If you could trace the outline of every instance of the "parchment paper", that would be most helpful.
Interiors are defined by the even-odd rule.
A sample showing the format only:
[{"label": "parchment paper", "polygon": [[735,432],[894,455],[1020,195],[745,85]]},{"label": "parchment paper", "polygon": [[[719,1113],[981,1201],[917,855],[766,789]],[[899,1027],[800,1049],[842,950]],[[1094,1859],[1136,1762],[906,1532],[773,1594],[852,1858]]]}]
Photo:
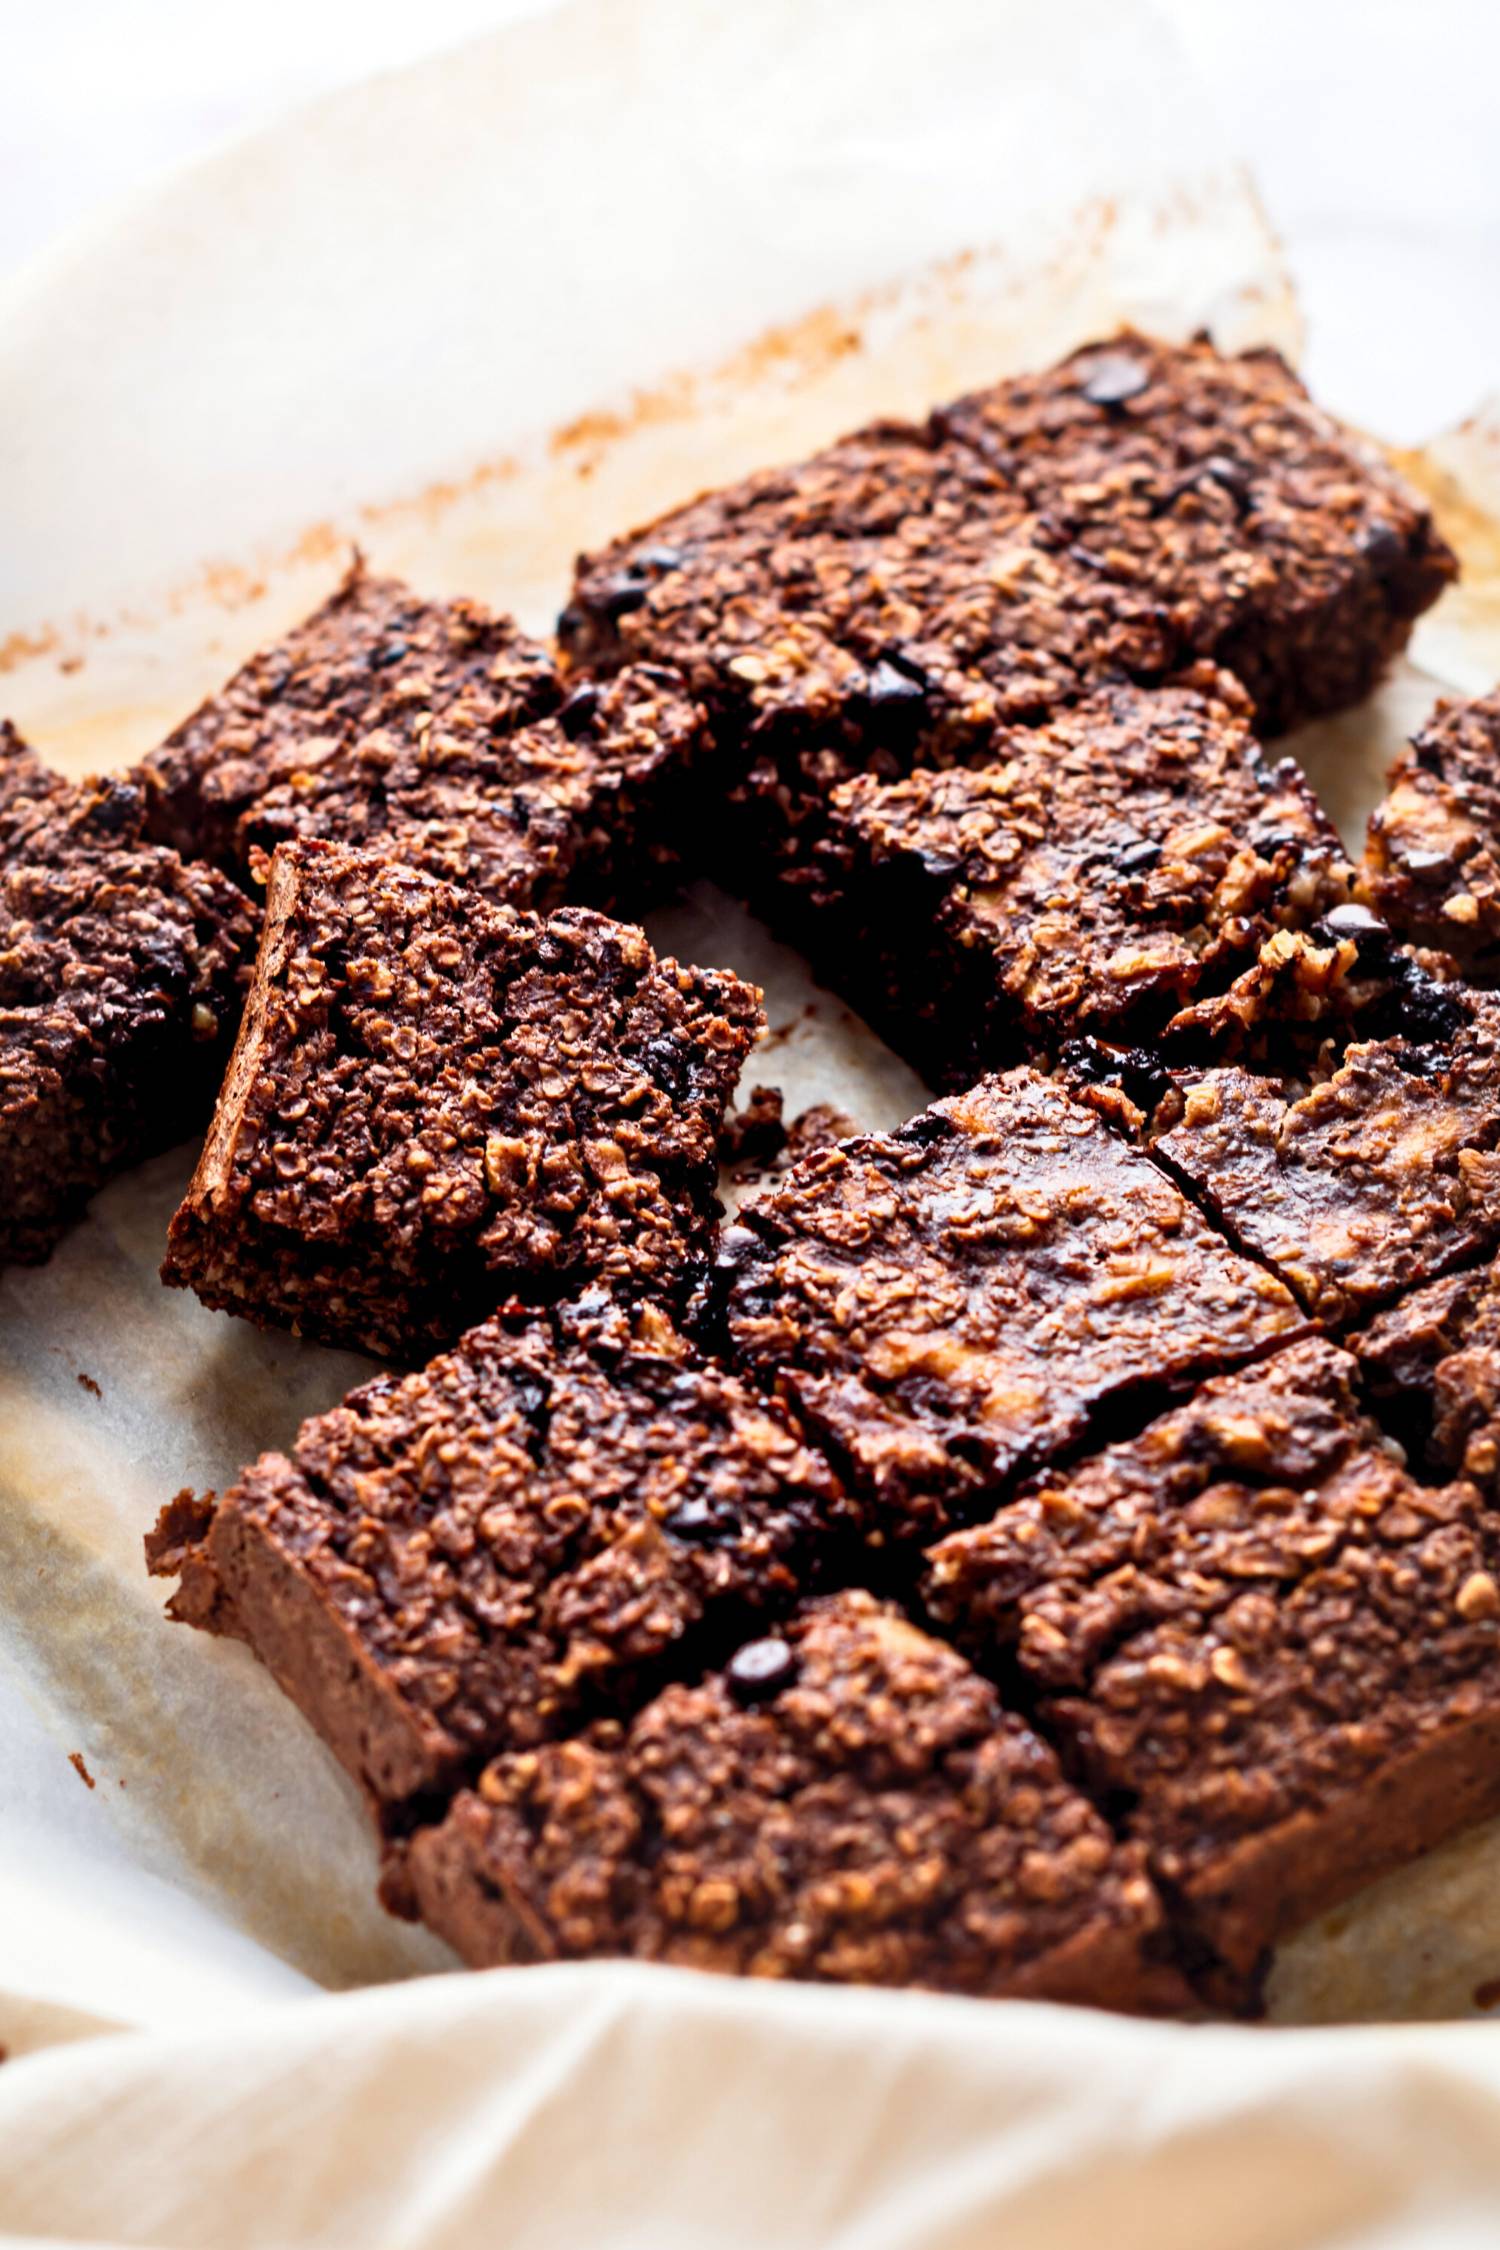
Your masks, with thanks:
[{"label": "parchment paper", "polygon": [[[448,58],[334,99],[169,185],[0,296],[0,708],[69,771],[124,763],[330,586],[351,543],[432,591],[472,590],[545,627],[564,594],[573,550],[748,465],[790,456],[871,414],[913,410],[1125,320],[1297,351],[1297,308],[1274,239],[1160,25],[1134,4],[787,0],[726,12],[703,0],[572,0]],[[112,1186],[45,1269],[0,1277],[0,1980],[16,2045],[99,2018],[195,2034],[256,2016],[266,2000],[448,1967],[443,1949],[374,1906],[373,1855],[352,1790],[247,1655],[166,1625],[141,1565],[140,1535],[178,1485],[214,1486],[356,1381],[368,1364],[256,1332],[156,1283],[164,1227],[193,1157],[185,1149]],[[1485,1830],[1396,1877],[1285,1949],[1272,1985],[1285,2022],[1473,2013],[1500,1972],[1500,1832]],[[1476,689],[1500,674],[1500,418],[1492,412],[1407,465],[1430,485],[1471,571],[1372,706],[1292,744],[1353,839],[1387,761],[1443,682]],[[773,1038],[746,1074],[882,1125],[920,1106],[917,1082],[731,903],[701,888],[652,924],[657,941],[764,981]],[[703,1999],[692,1979],[580,1970],[557,1990],[644,1993],[664,2039],[677,2006],[775,2042],[804,2022],[912,2025],[910,2002],[830,1993]],[[500,2024],[554,1986],[530,1973],[481,1983]],[[1109,2049],[1158,2059],[1199,2034],[1109,2026]],[[930,2018],[940,2046],[950,2025],[1052,2021],[1046,2011],[946,2009]],[[1261,2053],[1265,2035],[1223,2032],[1213,2057]]]}]

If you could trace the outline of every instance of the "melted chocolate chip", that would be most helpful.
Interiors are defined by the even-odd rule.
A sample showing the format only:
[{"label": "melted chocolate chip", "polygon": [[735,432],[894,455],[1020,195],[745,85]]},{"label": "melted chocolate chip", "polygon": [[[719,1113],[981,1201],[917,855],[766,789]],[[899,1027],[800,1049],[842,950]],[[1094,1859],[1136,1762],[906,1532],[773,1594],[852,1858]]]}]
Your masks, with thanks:
[{"label": "melted chocolate chip", "polygon": [[1149,371],[1136,359],[1123,352],[1109,354],[1094,361],[1081,387],[1084,395],[1092,403],[1109,411],[1120,408],[1147,388],[1150,380]]},{"label": "melted chocolate chip", "polygon": [[566,698],[557,713],[558,722],[570,739],[575,739],[588,729],[597,713],[600,699],[598,687],[592,683],[583,683]]},{"label": "melted chocolate chip", "polygon": [[1434,849],[1419,849],[1403,854],[1401,865],[1415,878],[1442,877],[1452,872],[1454,865],[1452,857],[1447,851]]},{"label": "melted chocolate chip", "polygon": [[1406,552],[1405,545],[1399,534],[1387,523],[1378,522],[1365,529],[1358,542],[1360,552],[1377,572],[1391,572],[1403,562]]},{"label": "melted chocolate chip", "polygon": [[950,1121],[934,1110],[920,1114],[901,1125],[891,1137],[898,1141],[922,1147],[934,1145],[950,1137],[954,1129]]},{"label": "melted chocolate chip", "polygon": [[614,621],[642,607],[646,601],[650,580],[646,572],[633,565],[624,568],[600,590],[596,605],[606,618]]},{"label": "melted chocolate chip", "polygon": [[1364,950],[1373,942],[1382,943],[1389,938],[1389,925],[1365,905],[1350,901],[1332,908],[1321,918],[1320,929],[1336,940],[1351,939]]},{"label": "melted chocolate chip", "polygon": [[919,711],[926,702],[926,688],[923,681],[889,659],[884,658],[877,662],[870,674],[866,693],[868,702],[875,711]]},{"label": "melted chocolate chip", "polygon": [[1080,1084],[1115,1085],[1136,1107],[1149,1114],[1172,1089],[1172,1080],[1167,1069],[1149,1049],[1112,1045],[1089,1035],[1064,1043],[1058,1058],[1064,1074]]},{"label": "melted chocolate chip", "polygon": [[1143,841],[1135,845],[1127,847],[1113,855],[1113,863],[1119,872],[1128,876],[1147,873],[1160,863],[1162,855],[1160,846],[1152,842]]},{"label": "melted chocolate chip", "polygon": [[727,1666],[726,1677],[731,1692],[738,1702],[750,1704],[767,1699],[779,1693],[795,1679],[797,1668],[794,1652],[784,1640],[771,1636],[748,1643],[737,1652]]},{"label": "melted chocolate chip", "polygon": [[724,1504],[715,1502],[702,1495],[697,1495],[685,1501],[664,1519],[665,1529],[678,1539],[691,1544],[718,1545],[732,1542],[739,1534],[739,1525],[731,1510]]},{"label": "melted chocolate chip", "polygon": [[122,780],[106,778],[98,782],[86,808],[85,818],[88,828],[103,835],[119,836],[134,828],[140,816],[141,794],[138,788]]}]

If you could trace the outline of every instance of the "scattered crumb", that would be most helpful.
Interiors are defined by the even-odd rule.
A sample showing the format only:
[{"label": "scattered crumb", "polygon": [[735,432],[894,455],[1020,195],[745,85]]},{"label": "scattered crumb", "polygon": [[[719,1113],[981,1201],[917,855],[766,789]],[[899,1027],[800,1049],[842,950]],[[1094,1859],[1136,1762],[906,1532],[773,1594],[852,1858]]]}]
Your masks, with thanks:
[{"label": "scattered crumb", "polygon": [[744,1191],[780,1177],[793,1163],[861,1130],[856,1121],[829,1103],[816,1104],[801,1112],[788,1126],[782,1122],[783,1098],[778,1089],[755,1087],[748,1107],[732,1119],[719,1147],[726,1172],[725,1189],[737,1204]]},{"label": "scattered crumb", "polygon": [[727,1117],[719,1141],[719,1155],[722,1163],[737,1170],[743,1167],[762,1169],[778,1157],[786,1142],[787,1133],[783,1118],[783,1096],[780,1088],[756,1085],[746,1106]]},{"label": "scattered crumb", "polygon": [[102,1398],[102,1389],[99,1383],[87,1373],[80,1371],[76,1378],[79,1385],[95,1398]]},{"label": "scattered crumb", "polygon": [[95,1789],[96,1783],[86,1764],[81,1752],[75,1751],[69,1754],[69,1762],[89,1789]]},{"label": "scattered crumb", "polygon": [[1481,1983],[1474,1988],[1472,1997],[1474,2006],[1479,2010],[1488,2011],[1500,2004],[1500,1978],[1494,1978]]},{"label": "scattered crumb", "polygon": [[802,1111],[791,1123],[786,1136],[786,1162],[790,1163],[858,1133],[861,1129],[857,1121],[833,1105],[819,1102]]}]

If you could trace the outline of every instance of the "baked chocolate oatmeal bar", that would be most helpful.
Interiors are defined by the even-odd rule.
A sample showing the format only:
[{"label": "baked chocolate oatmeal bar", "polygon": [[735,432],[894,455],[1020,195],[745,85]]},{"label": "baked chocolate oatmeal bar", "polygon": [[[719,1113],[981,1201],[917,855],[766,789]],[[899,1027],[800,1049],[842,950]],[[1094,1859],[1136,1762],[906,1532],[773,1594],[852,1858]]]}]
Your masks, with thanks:
[{"label": "baked chocolate oatmeal bar", "polygon": [[178,1618],[245,1639],[385,1815],[451,1786],[496,1750],[533,1745],[592,1714],[632,1707],[696,1652],[699,1663],[790,1605],[848,1519],[836,1482],[775,1407],[690,1350],[657,1306],[627,1311],[589,1296],[568,1308],[495,1316],[418,1374],[377,1379],[302,1427],[288,1453],[265,1454],[214,1507],[182,1496],[167,1508],[147,1548],[155,1572],[182,1578],[171,1608]]},{"label": "baked chocolate oatmeal bar", "polygon": [[1166,1174],[1054,1081],[1020,1069],[939,1103],[893,1133],[849,1140],[797,1163],[774,1188],[748,1200],[724,1236],[713,1287],[714,1313],[736,1362],[785,1397],[871,1505],[876,1524],[894,1537],[928,1537],[987,1510],[1012,1478],[1053,1461],[1125,1411],[1144,1420],[1161,1397],[1294,1337],[1306,1326],[1287,1288],[1224,1241]]},{"label": "baked chocolate oatmeal bar", "polygon": [[1035,506],[1050,536],[1124,583],[1148,585],[1174,616],[1192,654],[1213,657],[1242,680],[1255,702],[1259,732],[1274,735],[1310,717],[1359,701],[1407,639],[1413,621],[1456,575],[1456,560],[1436,531],[1424,499],[1399,477],[1381,452],[1320,410],[1274,350],[1221,355],[1202,334],[1183,346],[1125,333],[1082,349],[1044,374],[1003,382],[944,409],[933,419],[944,440],[972,446]]},{"label": "baked chocolate oatmeal bar", "polygon": [[1461,1472],[1493,1496],[1500,1495],[1500,1274],[1493,1263],[1448,1275],[1402,1297],[1346,1342],[1359,1359],[1365,1384],[1388,1423],[1440,1473]]},{"label": "baked chocolate oatmeal bar", "polygon": [[1158,1115],[1178,1120],[1154,1138],[1154,1151],[1239,1246],[1280,1273],[1308,1311],[1327,1325],[1355,1321],[1403,1291],[1474,1259],[1500,1239],[1500,998],[1451,986],[1439,994],[1454,1020],[1450,1039],[1358,1039],[1308,1078],[1265,1075],[1234,1065],[1181,1074]]},{"label": "baked chocolate oatmeal bar", "polygon": [[116,780],[73,785],[55,774],[6,726],[0,728],[0,1263],[42,1261],[97,1189],[118,1170],[193,1133],[206,1113],[235,1029],[253,940],[253,910],[219,872],[143,840],[141,792]]},{"label": "baked chocolate oatmeal bar", "polygon": [[546,908],[569,896],[605,903],[617,887],[645,881],[648,864],[665,850],[670,804],[697,751],[703,719],[676,676],[654,666],[631,666],[610,682],[566,685],[546,649],[522,635],[513,621],[466,600],[428,603],[397,581],[372,577],[357,563],[333,597],[286,638],[254,658],[141,766],[155,832],[182,849],[213,858],[243,882],[263,881],[270,854],[284,839],[317,838],[386,851],[443,878],[470,884],[494,900]]},{"label": "baked chocolate oatmeal bar", "polygon": [[596,1278],[626,1295],[672,1295],[688,1287],[717,1224],[715,1144],[741,1065],[761,1023],[758,993],[729,974],[656,959],[641,931],[577,907],[543,918],[435,880],[411,867],[319,843],[281,847],[271,865],[265,926],[245,1018],[199,1167],[171,1227],[164,1279],[251,1319],[397,1358],[422,1359],[509,1297],[548,1298]]},{"label": "baked chocolate oatmeal bar", "polygon": [[1348,903],[1353,875],[1337,836],[1294,764],[1262,767],[1247,722],[1249,704],[1235,681],[1205,665],[1173,687],[1101,689],[1045,726],[1003,731],[983,764],[924,770],[891,784],[864,774],[835,791],[829,849],[830,945],[841,948],[865,1012],[930,1078],[966,1085],[981,1071],[1082,1033],[1132,1041],[1161,1035],[1201,990],[1221,990],[1279,928],[1301,926]]},{"label": "baked chocolate oatmeal bar", "polygon": [[1464,1825],[1500,1809],[1500,1524],[1472,1485],[1422,1486],[1356,1404],[1351,1357],[1318,1339],[1214,1382],[1142,1433],[1060,1477],[1037,1480],[986,1525],[951,1536],[929,1556],[928,1601],[981,1662],[1017,1665],[1035,1697],[1038,1721],[1084,1784],[1148,1850],[1152,1872],[1206,1953],[1206,1989],[1229,2003],[1252,1998],[1267,1948],[1298,1925]]},{"label": "baked chocolate oatmeal bar", "polygon": [[1093,1809],[1063,1778],[1052,1753],[961,1658],[864,1593],[821,1599],[699,1684],[670,1686],[633,1721],[498,1758],[439,1826],[416,1832],[407,1869],[422,1916],[473,1965],[618,1955],[757,1976],[894,1985],[1149,2008],[1180,2006],[1185,1988],[1163,1960],[1161,1913],[1137,1846],[1118,1844]]},{"label": "baked chocolate oatmeal bar", "polygon": [[1477,700],[1443,701],[1390,774],[1387,795],[1371,816],[1361,876],[1366,898],[1391,924],[1421,944],[1438,947],[1459,957],[1470,975],[1493,981],[1500,966],[1500,692]]},{"label": "baked chocolate oatmeal bar", "polygon": [[1358,699],[1456,569],[1423,504],[1379,458],[1317,410],[1274,354],[1222,357],[1203,339],[1179,348],[1128,334],[1078,353],[1045,376],[997,386],[914,425],[878,424],[789,469],[767,471],[697,500],[581,562],[561,631],[575,658],[602,666],[646,657],[680,666],[707,706],[727,772],[751,812],[724,840],[726,871],[757,891],[778,868],[801,887],[832,789],[860,771],[883,778],[973,754],[996,724],[1043,720],[1102,680],[1153,683],[1206,656],[1245,680],[1264,734]]}]

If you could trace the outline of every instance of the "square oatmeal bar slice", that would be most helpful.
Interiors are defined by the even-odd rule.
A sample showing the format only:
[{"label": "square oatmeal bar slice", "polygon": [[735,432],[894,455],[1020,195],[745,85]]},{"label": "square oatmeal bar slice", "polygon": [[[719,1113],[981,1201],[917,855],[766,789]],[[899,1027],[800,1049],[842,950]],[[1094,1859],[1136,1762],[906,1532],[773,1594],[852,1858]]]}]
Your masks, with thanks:
[{"label": "square oatmeal bar slice", "polygon": [[789,1608],[851,1520],[836,1480],[777,1407],[695,1353],[657,1306],[627,1312],[595,1294],[564,1308],[497,1315],[414,1375],[376,1379],[301,1428],[287,1452],[263,1455],[214,1506],[179,1495],[147,1544],[153,1571],[182,1581],[171,1605],[177,1618],[245,1639],[389,1821],[440,1794],[498,1750],[537,1744],[599,1712],[628,1710],[673,1672]]},{"label": "square oatmeal bar slice", "polygon": [[199,1167],[171,1227],[164,1279],[254,1320],[397,1358],[420,1359],[512,1295],[539,1300],[599,1278],[626,1296],[683,1294],[709,1250],[717,1220],[715,1143],[742,1062],[762,1022],[758,993],[729,974],[657,959],[640,930],[576,907],[547,918],[499,904],[400,864],[321,844],[283,846],[272,863],[263,936],[243,1027]]},{"label": "square oatmeal bar slice", "polygon": [[651,881],[654,864],[669,853],[670,808],[700,745],[701,714],[676,675],[657,666],[632,666],[607,683],[563,680],[548,649],[524,636],[513,620],[469,600],[433,601],[356,563],[332,597],[281,640],[255,656],[138,768],[154,833],[185,851],[212,858],[247,886],[262,881],[276,844],[300,836],[380,850],[444,878],[471,884],[492,900],[546,908],[576,896],[599,904]]},{"label": "square oatmeal bar slice", "polygon": [[632,1720],[498,1759],[439,1825],[416,1832],[403,1870],[422,1916],[473,1965],[618,1955],[754,1976],[893,1985],[1144,2009],[1177,2007],[1188,1997],[1164,1946],[1162,1915],[1138,1846],[1118,1844],[1092,1807],[1063,1777],[1053,1754],[962,1658],[865,1593],[844,1593],[809,1604],[778,1631],[742,1647],[719,1673],[667,1689]]},{"label": "square oatmeal bar slice", "polygon": [[736,1362],[782,1394],[872,1503],[878,1525],[893,1538],[927,1537],[988,1509],[1013,1479],[1072,1450],[1123,1414],[1146,1418],[1157,1399],[1300,1334],[1306,1324],[1286,1287],[1224,1241],[1166,1175],[1053,1080],[1019,1069],[941,1102],[893,1133],[848,1139],[797,1164],[772,1188],[745,1202],[725,1236],[713,1284],[714,1312]]},{"label": "square oatmeal bar slice", "polygon": [[94,1192],[119,1170],[196,1132],[207,1112],[237,1024],[254,938],[251,904],[219,871],[144,840],[140,791],[116,779],[76,785],[51,772],[8,726],[0,728],[0,1263],[44,1260]]},{"label": "square oatmeal bar slice", "polygon": [[1043,1726],[1096,1797],[1113,1805],[1204,1949],[1208,1987],[1239,2003],[1253,1998],[1269,1946],[1377,1875],[1500,1807],[1500,1524],[1473,1484],[1421,1485],[1358,1404],[1350,1355],[1311,1339],[1212,1383],[1142,1432],[1062,1475],[1039,1477],[988,1523],[953,1535],[929,1554],[929,1604],[983,1662],[1018,1665]]}]

